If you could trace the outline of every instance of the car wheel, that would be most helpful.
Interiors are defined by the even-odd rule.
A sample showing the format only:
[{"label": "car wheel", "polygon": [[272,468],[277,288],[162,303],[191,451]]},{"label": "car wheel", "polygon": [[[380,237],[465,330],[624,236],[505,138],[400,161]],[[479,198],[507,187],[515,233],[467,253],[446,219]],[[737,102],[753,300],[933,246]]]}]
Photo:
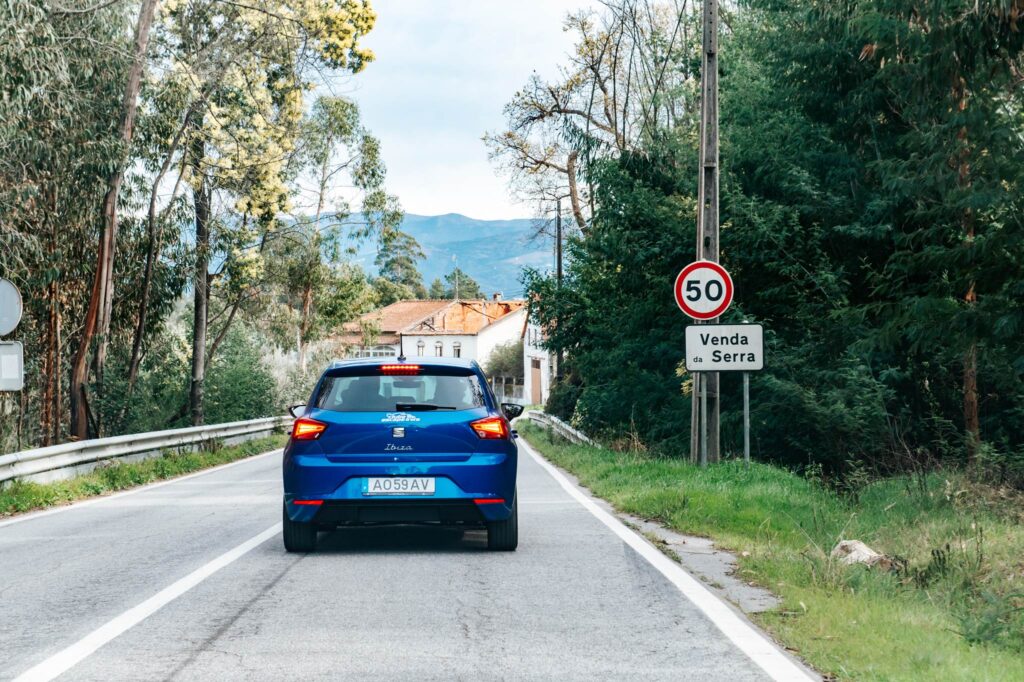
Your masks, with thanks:
[{"label": "car wheel", "polygon": [[509,517],[503,521],[491,522],[487,524],[488,542],[488,549],[498,551],[512,551],[516,550],[518,543],[517,498],[517,493],[513,499],[512,511]]},{"label": "car wheel", "polygon": [[285,505],[283,509],[283,540],[286,551],[293,553],[306,553],[314,551],[317,543],[317,525],[310,523],[295,522],[290,519]]}]

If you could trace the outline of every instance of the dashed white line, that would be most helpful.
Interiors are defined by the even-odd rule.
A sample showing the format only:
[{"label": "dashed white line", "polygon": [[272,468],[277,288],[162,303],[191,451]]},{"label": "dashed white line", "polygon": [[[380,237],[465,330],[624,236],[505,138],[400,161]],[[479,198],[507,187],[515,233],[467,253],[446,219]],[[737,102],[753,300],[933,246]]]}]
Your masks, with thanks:
[{"label": "dashed white line", "polygon": [[187,592],[223,568],[229,565],[281,531],[282,524],[278,523],[223,554],[167,587],[143,602],[114,618],[73,644],[48,658],[15,678],[15,682],[45,682],[54,679],[83,660],[103,646],[139,623],[169,603]]},{"label": "dashed white line", "polygon": [[612,515],[605,511],[578,489],[564,474],[540,455],[527,443],[520,438],[519,442],[539,465],[560,484],[564,490],[662,574],[724,634],[730,641],[775,681],[805,681],[814,679],[767,638],[680,566],[666,556]]}]

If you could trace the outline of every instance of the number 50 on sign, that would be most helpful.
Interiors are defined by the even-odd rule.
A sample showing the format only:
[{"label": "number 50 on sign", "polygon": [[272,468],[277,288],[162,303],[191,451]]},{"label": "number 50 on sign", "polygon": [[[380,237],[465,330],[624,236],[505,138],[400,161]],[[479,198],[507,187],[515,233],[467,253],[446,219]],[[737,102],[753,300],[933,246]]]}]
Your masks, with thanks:
[{"label": "number 50 on sign", "polygon": [[674,288],[675,299],[680,309],[687,315],[696,320],[709,320],[719,317],[731,304],[733,296],[733,282],[727,271],[717,263],[701,260],[684,267],[677,277]]}]

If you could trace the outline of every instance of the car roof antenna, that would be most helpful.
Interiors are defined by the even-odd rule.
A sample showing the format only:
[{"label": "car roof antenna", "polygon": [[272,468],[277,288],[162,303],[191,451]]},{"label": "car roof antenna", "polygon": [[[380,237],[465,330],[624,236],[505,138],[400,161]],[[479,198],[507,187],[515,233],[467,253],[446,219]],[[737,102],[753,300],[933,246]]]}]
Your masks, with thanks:
[{"label": "car roof antenna", "polygon": [[397,360],[401,362],[405,362],[407,359],[405,355],[403,354],[404,355],[399,355],[397,358]]}]

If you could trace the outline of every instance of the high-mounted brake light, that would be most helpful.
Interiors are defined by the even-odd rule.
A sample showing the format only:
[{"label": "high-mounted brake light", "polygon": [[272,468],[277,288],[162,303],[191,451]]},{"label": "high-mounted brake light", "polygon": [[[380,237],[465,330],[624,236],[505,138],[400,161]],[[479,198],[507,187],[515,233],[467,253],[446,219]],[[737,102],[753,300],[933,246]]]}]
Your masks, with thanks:
[{"label": "high-mounted brake light", "polygon": [[419,374],[422,366],[415,364],[386,364],[380,366],[380,369],[383,374],[390,375],[410,375]]},{"label": "high-mounted brake light", "polygon": [[502,417],[489,417],[472,422],[470,425],[480,439],[507,439],[510,433],[508,421]]},{"label": "high-mounted brake light", "polygon": [[294,422],[292,436],[293,440],[314,440],[320,437],[327,427],[325,423],[308,418],[299,418]]}]

